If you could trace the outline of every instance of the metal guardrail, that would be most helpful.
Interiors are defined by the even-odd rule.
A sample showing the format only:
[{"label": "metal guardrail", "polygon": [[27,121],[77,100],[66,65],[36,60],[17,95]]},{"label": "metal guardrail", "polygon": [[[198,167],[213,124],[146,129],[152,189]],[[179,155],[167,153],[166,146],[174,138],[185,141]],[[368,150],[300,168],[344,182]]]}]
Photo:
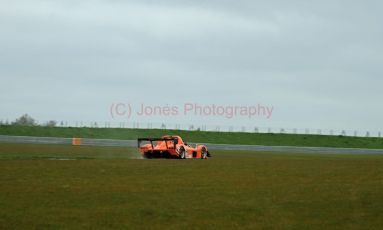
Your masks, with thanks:
[{"label": "metal guardrail", "polygon": [[[15,143],[24,143],[47,144],[64,144],[69,145],[73,144],[73,138],[48,137],[44,137],[22,136],[10,136],[0,135],[0,142]],[[125,140],[103,139],[97,139],[85,138],[81,138],[81,145],[98,146],[109,146],[132,147],[136,147],[137,145],[137,141],[135,140]]]},{"label": "metal guardrail", "polygon": [[[369,149],[347,148],[340,148],[318,147],[305,147],[283,146],[272,146],[250,145],[237,145],[223,144],[203,143],[211,150],[229,150],[248,151],[271,152],[301,153],[323,153],[346,154],[383,154],[383,149]],[[0,142],[11,143],[23,143],[46,144],[58,144],[73,145],[74,138],[46,137],[20,136],[12,136],[0,135]],[[105,139],[101,139],[81,138],[81,143],[77,143],[81,145],[94,146],[104,146],[127,147],[137,147],[137,140],[125,140]]]},{"label": "metal guardrail", "polygon": [[239,145],[217,144],[213,144],[205,143],[209,149],[224,150],[252,151],[265,152],[274,152],[297,153],[325,153],[332,154],[330,153],[337,154],[383,154],[383,149],[370,149],[348,148],[342,148],[320,147],[308,147],[286,146],[272,146],[250,145]]},{"label": "metal guardrail", "polygon": [[44,144],[72,144],[72,138],[49,137],[43,137],[23,136],[10,136],[0,135],[0,142],[15,143],[25,143]]}]

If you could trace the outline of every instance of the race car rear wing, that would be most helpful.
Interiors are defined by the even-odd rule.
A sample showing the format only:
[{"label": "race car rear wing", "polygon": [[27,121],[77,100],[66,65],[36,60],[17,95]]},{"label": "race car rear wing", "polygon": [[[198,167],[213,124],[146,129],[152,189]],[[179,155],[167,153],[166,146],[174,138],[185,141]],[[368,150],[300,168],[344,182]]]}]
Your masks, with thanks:
[{"label": "race car rear wing", "polygon": [[168,137],[170,138],[139,138],[137,139],[138,143],[138,148],[142,147],[141,146],[141,144],[144,140],[145,141],[151,142],[150,143],[152,147],[152,150],[154,147],[153,142],[156,141],[165,141],[166,146],[167,150],[168,148],[169,150],[168,141],[173,141],[173,146],[171,147],[175,149],[177,144],[178,144],[178,138],[176,137],[172,138]]}]

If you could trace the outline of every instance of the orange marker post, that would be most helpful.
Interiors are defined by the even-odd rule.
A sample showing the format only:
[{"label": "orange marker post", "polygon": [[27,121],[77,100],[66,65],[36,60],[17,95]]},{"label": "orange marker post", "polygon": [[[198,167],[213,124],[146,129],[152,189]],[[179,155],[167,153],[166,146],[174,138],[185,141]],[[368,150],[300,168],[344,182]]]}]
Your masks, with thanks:
[{"label": "orange marker post", "polygon": [[81,145],[82,143],[82,139],[80,138],[72,138],[72,145]]}]

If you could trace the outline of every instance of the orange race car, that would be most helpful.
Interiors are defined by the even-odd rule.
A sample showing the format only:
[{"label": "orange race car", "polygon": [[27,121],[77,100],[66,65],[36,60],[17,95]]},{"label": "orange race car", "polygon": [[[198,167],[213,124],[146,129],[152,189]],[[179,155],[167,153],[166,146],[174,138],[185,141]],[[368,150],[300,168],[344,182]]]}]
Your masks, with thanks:
[{"label": "orange race car", "polygon": [[138,147],[141,155],[145,158],[172,158],[187,159],[191,158],[204,159],[211,156],[205,145],[197,144],[193,147],[190,145],[184,142],[180,136],[165,136],[161,138],[138,138]]}]

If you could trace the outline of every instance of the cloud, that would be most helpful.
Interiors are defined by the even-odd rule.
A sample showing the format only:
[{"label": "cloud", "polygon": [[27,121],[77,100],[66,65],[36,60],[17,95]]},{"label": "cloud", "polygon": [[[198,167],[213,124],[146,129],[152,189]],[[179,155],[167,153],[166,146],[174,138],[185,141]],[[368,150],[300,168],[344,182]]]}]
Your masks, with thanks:
[{"label": "cloud", "polygon": [[[381,17],[379,10],[383,5],[378,1],[361,2],[337,1],[304,2],[300,1],[141,1],[19,1],[0,1],[0,25],[2,32],[0,39],[0,78],[9,85],[0,94],[2,107],[0,118],[11,119],[24,113],[35,114],[39,119],[78,120],[111,120],[107,110],[110,103],[118,101],[149,102],[153,100],[168,103],[206,102],[211,103],[250,104],[260,102],[275,106],[274,117],[269,120],[234,120],[235,125],[245,125],[304,127],[318,127],[381,130],[379,118],[383,112],[379,106],[381,96],[381,61],[383,57]],[[176,122],[188,122],[203,123],[203,119],[180,119]],[[160,119],[170,122],[174,121],[165,117]],[[208,122],[228,122],[214,119]],[[51,109],[59,104],[60,110]]]}]

